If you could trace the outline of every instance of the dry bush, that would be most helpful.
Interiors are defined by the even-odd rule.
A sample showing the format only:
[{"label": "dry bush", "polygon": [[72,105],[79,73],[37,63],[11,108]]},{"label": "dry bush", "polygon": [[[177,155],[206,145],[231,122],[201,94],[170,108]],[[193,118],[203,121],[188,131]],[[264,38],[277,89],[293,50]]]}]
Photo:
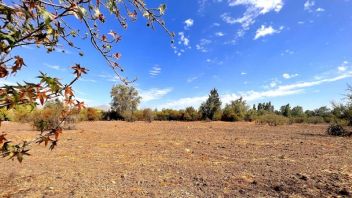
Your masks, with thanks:
[{"label": "dry bush", "polygon": [[261,124],[263,125],[268,124],[270,126],[284,125],[289,123],[289,119],[288,118],[283,116],[270,113],[271,114],[265,114],[261,116],[258,117],[256,121],[257,124]]},{"label": "dry bush", "polygon": [[351,136],[352,134],[352,132],[349,132],[346,130],[340,125],[335,123],[336,124],[331,124],[328,128],[326,132],[327,132],[328,135],[335,136]]},{"label": "dry bush", "polygon": [[91,107],[84,109],[82,109],[79,113],[79,120],[82,121],[97,121],[102,119],[102,112],[94,108],[89,108]]},{"label": "dry bush", "polygon": [[144,109],[143,112],[143,117],[144,121],[148,122],[152,122],[154,119],[154,113],[151,109],[147,108],[148,109]]}]

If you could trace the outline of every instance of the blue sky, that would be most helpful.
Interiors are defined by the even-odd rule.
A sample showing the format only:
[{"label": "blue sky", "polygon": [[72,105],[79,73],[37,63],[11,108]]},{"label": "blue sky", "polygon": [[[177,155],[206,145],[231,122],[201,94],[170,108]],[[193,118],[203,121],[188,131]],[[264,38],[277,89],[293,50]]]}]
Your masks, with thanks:
[{"label": "blue sky", "polygon": [[[243,96],[251,104],[270,101],[278,108],[283,104],[300,105],[307,109],[312,109],[325,105],[329,105],[332,100],[340,101],[352,76],[352,1],[347,0],[191,0],[146,1],[156,8],[161,2],[168,5],[165,18],[167,27],[176,34],[174,46],[170,46],[170,38],[160,27],[155,30],[147,29],[145,20],[140,17],[136,22],[130,22],[127,30],[122,30],[116,22],[108,19],[104,31],[115,30],[122,36],[122,41],[114,48],[122,54],[121,62],[126,71],[122,75],[131,79],[138,78],[134,85],[139,91],[142,98],[141,107],[164,108],[173,108],[178,109],[190,106],[197,107],[206,99],[210,89],[217,88],[224,104]],[[2,84],[25,80],[33,80],[42,71],[67,81],[73,77],[70,66],[79,63],[91,71],[74,85],[77,97],[84,100],[90,106],[108,105],[110,101],[110,91],[112,86],[119,82],[113,75],[111,70],[103,59],[90,45],[88,41],[78,41],[78,45],[84,49],[86,56],[80,57],[75,49],[65,48],[65,53],[56,52],[43,55],[43,50],[31,46],[13,51],[13,55],[20,54],[24,57],[27,67],[17,74],[1,81]]]}]

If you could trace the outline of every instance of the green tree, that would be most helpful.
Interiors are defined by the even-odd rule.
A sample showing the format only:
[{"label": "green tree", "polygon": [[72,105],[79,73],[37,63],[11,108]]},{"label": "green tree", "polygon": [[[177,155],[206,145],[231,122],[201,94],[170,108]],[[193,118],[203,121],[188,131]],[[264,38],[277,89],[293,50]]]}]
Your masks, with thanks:
[{"label": "green tree", "polygon": [[134,87],[120,84],[112,87],[111,94],[112,100],[111,105],[111,109],[124,117],[126,120],[133,121],[133,113],[136,111],[141,99],[141,98],[138,94],[138,92]]},{"label": "green tree", "polygon": [[289,104],[283,106],[281,106],[280,111],[281,115],[285,116],[286,117],[290,117],[291,115],[291,108]]},{"label": "green tree", "polygon": [[303,107],[299,106],[296,106],[292,108],[291,113],[292,116],[297,117],[304,116],[304,114]]},{"label": "green tree", "polygon": [[199,110],[203,119],[207,119],[212,120],[214,119],[214,116],[217,111],[221,110],[221,104],[222,104],[217,90],[215,88],[211,90],[207,100],[203,103],[201,105]]},{"label": "green tree", "polygon": [[245,116],[249,108],[246,103],[246,101],[244,101],[242,97],[241,98],[234,101],[231,101],[231,103],[226,105],[223,111],[222,120],[227,121],[240,121],[245,119]]}]

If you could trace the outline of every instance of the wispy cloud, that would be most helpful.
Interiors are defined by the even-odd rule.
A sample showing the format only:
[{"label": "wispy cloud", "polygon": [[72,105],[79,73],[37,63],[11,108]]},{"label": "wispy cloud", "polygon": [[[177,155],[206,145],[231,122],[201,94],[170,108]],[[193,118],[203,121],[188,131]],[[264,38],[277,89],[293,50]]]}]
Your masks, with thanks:
[{"label": "wispy cloud", "polygon": [[304,10],[305,10],[309,12],[323,12],[326,10],[323,8],[319,7],[315,9],[316,5],[315,1],[313,0],[307,0],[304,4]]},{"label": "wispy cloud", "polygon": [[208,45],[212,43],[212,41],[208,39],[201,39],[199,43],[196,45],[196,49],[202,52],[208,52],[207,44]]},{"label": "wispy cloud", "polygon": [[222,32],[216,32],[215,35],[219,37],[223,37],[225,34]]},{"label": "wispy cloud", "polygon": [[243,36],[247,30],[249,30],[251,25],[255,23],[256,18],[260,16],[268,13],[273,11],[278,12],[281,10],[284,4],[282,0],[229,0],[227,4],[231,7],[236,6],[244,6],[246,7],[246,11],[244,12],[243,16],[239,18],[235,18],[230,15],[229,13],[225,13],[220,16],[223,20],[223,21],[229,24],[233,24],[237,23],[241,25],[241,29],[239,30],[238,30],[236,39]]},{"label": "wispy cloud", "polygon": [[59,71],[66,71],[66,68],[62,67],[58,65],[54,65],[46,63],[44,63],[45,66],[51,69],[53,69]]},{"label": "wispy cloud", "polygon": [[[306,88],[317,86],[325,83],[329,83],[341,80],[348,78],[352,78],[352,71],[333,77],[314,81],[301,82],[297,82],[292,84],[282,85],[277,86],[277,85],[273,86],[271,89],[262,91],[255,91],[253,90],[242,92],[226,94],[221,95],[220,97],[223,103],[224,104],[228,103],[232,100],[239,99],[237,98],[242,97],[248,101],[255,101],[259,99],[267,98],[271,98],[291,95],[300,94],[304,92]],[[162,104],[158,107],[163,108],[170,108],[181,109],[190,106],[198,107],[203,102],[207,99],[207,95],[203,96],[182,98]]]},{"label": "wispy cloud", "polygon": [[161,67],[157,65],[156,65],[153,67],[152,68],[149,72],[149,74],[153,77],[154,77],[158,76],[161,72]]},{"label": "wispy cloud", "polygon": [[267,26],[262,25],[256,32],[256,34],[254,38],[254,40],[256,40],[262,37],[268,36],[273,34],[280,33],[283,29],[285,27],[281,26],[279,29],[275,29],[271,26],[265,27]]},{"label": "wispy cloud", "polygon": [[143,90],[137,90],[139,91],[139,95],[142,97],[142,101],[144,102],[153,101],[151,100],[156,100],[160,99],[171,92],[172,90],[172,88],[162,88],[164,89],[156,88],[151,88],[153,89]]},{"label": "wispy cloud", "polygon": [[285,73],[281,75],[283,76],[282,77],[286,79],[289,79],[299,76],[298,74],[294,74]]}]

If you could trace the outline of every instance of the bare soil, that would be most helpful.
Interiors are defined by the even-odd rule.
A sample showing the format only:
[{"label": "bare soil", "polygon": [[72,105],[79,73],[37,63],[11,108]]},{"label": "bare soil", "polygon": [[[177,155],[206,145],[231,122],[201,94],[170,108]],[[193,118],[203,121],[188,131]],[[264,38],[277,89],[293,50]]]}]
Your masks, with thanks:
[{"label": "bare soil", "polygon": [[[0,159],[0,197],[352,197],[352,138],[325,136],[326,125],[294,125],[273,127],[256,125],[252,123],[198,122],[155,122],[151,123],[139,122],[132,123],[122,122],[85,122],[77,124],[77,130],[65,131],[55,151],[50,151],[42,145],[33,147],[30,157],[26,157],[22,163]],[[9,138],[18,139],[31,138],[35,133],[29,125],[13,123],[3,123],[1,130],[7,132]]]}]

